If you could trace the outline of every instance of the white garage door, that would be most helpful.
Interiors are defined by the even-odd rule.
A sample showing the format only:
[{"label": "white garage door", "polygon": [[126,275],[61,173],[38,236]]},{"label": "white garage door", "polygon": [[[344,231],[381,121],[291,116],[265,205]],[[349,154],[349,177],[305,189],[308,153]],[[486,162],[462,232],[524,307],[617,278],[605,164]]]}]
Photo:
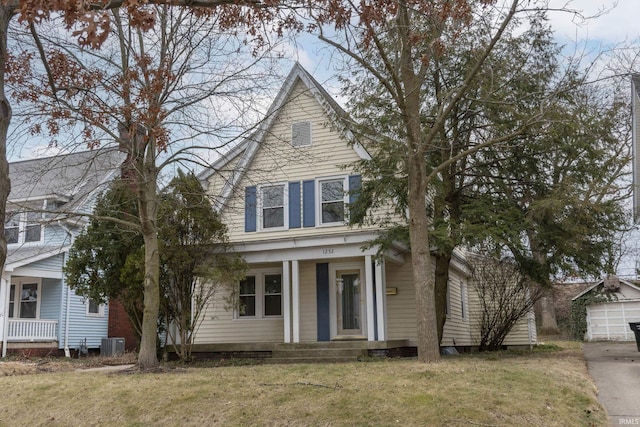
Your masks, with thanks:
[{"label": "white garage door", "polygon": [[626,301],[610,302],[594,305],[587,307],[587,340],[593,340],[635,341],[634,333],[629,326],[629,322],[640,322],[640,301],[635,300],[633,301]]}]

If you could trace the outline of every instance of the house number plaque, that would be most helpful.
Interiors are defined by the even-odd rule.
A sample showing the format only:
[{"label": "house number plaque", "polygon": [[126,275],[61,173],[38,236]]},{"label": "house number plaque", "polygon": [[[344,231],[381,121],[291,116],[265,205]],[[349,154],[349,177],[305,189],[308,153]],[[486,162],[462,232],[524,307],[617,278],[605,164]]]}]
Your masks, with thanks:
[{"label": "house number plaque", "polygon": [[322,250],[322,253],[325,255],[332,255],[334,253],[334,249],[332,248],[326,248]]}]

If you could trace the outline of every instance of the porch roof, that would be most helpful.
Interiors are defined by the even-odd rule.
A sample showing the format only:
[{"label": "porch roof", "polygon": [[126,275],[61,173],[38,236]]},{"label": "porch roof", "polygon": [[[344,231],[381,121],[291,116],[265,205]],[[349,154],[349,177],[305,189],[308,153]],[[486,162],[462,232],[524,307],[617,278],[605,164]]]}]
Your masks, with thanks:
[{"label": "porch roof", "polygon": [[58,255],[68,250],[67,246],[63,247],[58,245],[54,246],[44,246],[24,247],[12,250],[8,252],[4,270],[7,271],[11,271],[17,268],[48,258]]}]

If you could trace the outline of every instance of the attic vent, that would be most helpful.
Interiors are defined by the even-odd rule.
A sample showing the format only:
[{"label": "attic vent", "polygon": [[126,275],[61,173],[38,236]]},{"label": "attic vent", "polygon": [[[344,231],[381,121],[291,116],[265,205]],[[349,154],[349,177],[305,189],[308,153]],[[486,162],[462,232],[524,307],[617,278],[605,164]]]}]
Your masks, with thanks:
[{"label": "attic vent", "polygon": [[609,277],[604,279],[604,290],[609,291],[615,291],[619,290],[620,286],[620,282],[618,278],[619,277],[612,276],[614,277]]},{"label": "attic vent", "polygon": [[307,122],[298,122],[292,124],[292,138],[291,143],[293,147],[302,147],[311,145],[311,122],[305,121]]}]

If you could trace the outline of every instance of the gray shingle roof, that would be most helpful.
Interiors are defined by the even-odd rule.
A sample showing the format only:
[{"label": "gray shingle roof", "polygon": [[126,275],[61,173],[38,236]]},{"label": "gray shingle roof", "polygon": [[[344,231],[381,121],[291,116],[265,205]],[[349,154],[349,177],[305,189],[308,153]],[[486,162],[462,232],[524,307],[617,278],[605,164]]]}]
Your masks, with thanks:
[{"label": "gray shingle roof", "polygon": [[104,190],[110,181],[120,173],[120,167],[126,155],[116,149],[110,148],[75,153],[10,163],[9,168],[12,189],[9,198],[9,202],[19,203],[30,200],[54,196],[69,202],[63,207],[66,212],[81,211],[88,198]]}]

